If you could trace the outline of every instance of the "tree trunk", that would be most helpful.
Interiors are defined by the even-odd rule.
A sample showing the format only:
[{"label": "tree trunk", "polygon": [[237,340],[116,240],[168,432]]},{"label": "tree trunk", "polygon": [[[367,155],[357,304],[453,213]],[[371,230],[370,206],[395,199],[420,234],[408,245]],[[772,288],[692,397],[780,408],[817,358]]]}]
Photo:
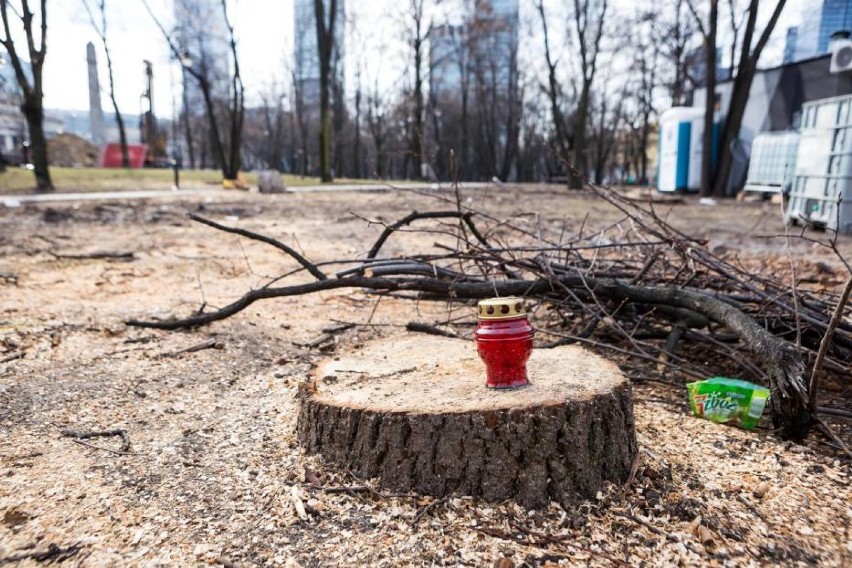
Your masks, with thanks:
[{"label": "tree trunk", "polygon": [[[27,2],[21,2],[21,10],[11,9],[20,20],[26,37],[27,53],[29,57],[29,74],[24,70],[24,63],[18,53],[10,31],[9,8],[9,0],[0,0],[0,16],[3,26],[3,35],[0,39],[0,43],[8,55],[8,61],[13,69],[17,83],[23,95],[23,103],[21,107],[28,126],[31,148],[31,155],[36,181],[36,190],[45,192],[54,190],[50,175],[47,143],[43,128],[44,117],[42,72],[47,50],[46,42],[47,26],[46,0],[40,2],[40,22],[38,35],[33,31],[33,23],[37,21]],[[40,48],[36,43],[36,36],[40,41]]]},{"label": "tree trunk", "polygon": [[108,45],[107,38],[107,24],[105,4],[102,0],[99,5],[101,16],[101,27],[100,34],[104,49],[108,71],[109,89],[109,95],[114,110],[116,123],[119,131],[119,139],[122,156],[122,167],[126,169],[130,167],[126,132],[124,122],[119,109],[115,95],[115,91],[114,76],[111,55]]},{"label": "tree trunk", "polygon": [[733,158],[732,149],[739,136],[753,76],[753,70],[740,69],[734,82],[734,86],[728,111],[721,134],[718,158],[712,195],[718,197],[726,197],[728,181],[733,165]]},{"label": "tree trunk", "polygon": [[209,130],[212,147],[213,159],[217,162],[217,166],[221,168],[224,179],[234,180],[236,176],[229,177],[230,173],[226,165],[228,162],[226,158],[224,148],[219,130],[219,126],[210,90],[210,85],[200,74],[197,78],[203,95],[209,126]]},{"label": "tree trunk", "polygon": [[382,485],[396,491],[414,491],[439,497],[454,494],[473,495],[492,502],[512,498],[527,507],[543,507],[554,501],[568,507],[583,499],[593,498],[605,482],[622,483],[628,476],[637,452],[631,387],[616,365],[576,346],[534,351],[528,365],[533,384],[513,392],[488,391],[485,387],[485,372],[472,341],[418,336],[403,336],[374,342],[355,352],[321,364],[314,374],[315,381],[301,390],[297,436],[308,453],[320,453],[329,463],[363,477],[378,477]]},{"label": "tree trunk", "polygon": [[45,192],[54,190],[49,170],[49,165],[47,143],[43,128],[44,115],[42,97],[32,97],[25,95],[23,104],[21,108],[25,116],[28,128],[30,140],[30,155],[34,170],[37,191]]},{"label": "tree trunk", "polygon": [[321,181],[327,183],[332,181],[330,155],[331,134],[330,113],[330,87],[331,59],[334,43],[334,31],[336,16],[336,0],[330,0],[328,19],[328,27],[326,27],[325,8],[323,0],[314,0],[318,54],[320,69],[320,127],[319,134]]},{"label": "tree trunk", "polygon": [[718,15],[718,0],[710,0],[710,10],[708,30],[704,37],[706,88],[706,97],[704,115],[704,130],[702,138],[702,156],[701,187],[702,195],[707,196],[712,195],[714,182],[713,153],[713,130],[715,111],[716,63],[716,42]]},{"label": "tree trunk", "polygon": [[742,40],[740,57],[731,100],[724,126],[720,134],[719,161],[714,179],[712,194],[720,197],[725,196],[733,164],[733,148],[738,139],[751,86],[759,59],[780,16],[787,0],[778,0],[771,16],[753,49],[751,46],[757,22],[758,0],[750,0],[747,20]]},{"label": "tree trunk", "polygon": [[648,160],[647,147],[650,129],[650,112],[646,110],[646,111],[643,115],[643,124],[641,138],[641,146],[639,154],[641,162],[640,177],[639,184],[648,184],[647,170]]},{"label": "tree trunk", "polygon": [[422,167],[424,158],[423,127],[424,102],[423,93],[422,60],[422,43],[419,36],[420,32],[420,22],[418,18],[417,27],[417,32],[418,36],[415,41],[414,64],[414,71],[415,75],[414,84],[414,94],[413,139],[412,156],[414,167],[414,176],[417,180],[423,177],[423,171]]},{"label": "tree trunk", "polygon": [[185,131],[185,138],[190,165],[192,169],[196,169],[196,160],[194,143],[190,121],[190,111],[188,103],[186,70],[182,66],[183,95],[182,93],[183,105],[183,119]]},{"label": "tree trunk", "polygon": [[556,64],[553,60],[549,46],[549,37],[546,16],[543,1],[539,0],[536,4],[536,8],[539,13],[542,27],[546,63],[548,67],[548,87],[547,92],[555,134],[556,141],[559,151],[559,159],[568,162],[570,157],[571,142],[566,131],[566,125],[560,104],[559,97],[560,89],[556,72]]},{"label": "tree trunk", "polygon": [[229,44],[233,65],[233,71],[231,77],[231,94],[229,118],[229,151],[224,168],[225,179],[237,180],[241,167],[242,136],[244,117],[244,89],[242,83],[234,30],[227,15],[227,5],[226,0],[222,0],[221,5],[224,19],[229,32]]},{"label": "tree trunk", "polygon": [[570,184],[572,189],[580,189],[584,187],[585,179],[584,179],[588,172],[588,155],[586,133],[587,115],[589,110],[591,82],[584,80],[580,98],[575,113],[573,123],[573,164],[574,170],[570,176]]},{"label": "tree trunk", "polygon": [[328,101],[329,97],[327,81],[321,81],[321,90],[320,121],[321,125],[319,134],[320,156],[320,163],[321,181],[324,183],[333,182],[330,166],[330,129],[331,131],[329,105]]},{"label": "tree trunk", "polygon": [[353,171],[355,179],[360,179],[364,177],[362,168],[361,145],[361,129],[360,125],[361,107],[361,84],[359,79],[355,95],[355,118],[354,127],[355,131],[354,135],[353,162]]}]

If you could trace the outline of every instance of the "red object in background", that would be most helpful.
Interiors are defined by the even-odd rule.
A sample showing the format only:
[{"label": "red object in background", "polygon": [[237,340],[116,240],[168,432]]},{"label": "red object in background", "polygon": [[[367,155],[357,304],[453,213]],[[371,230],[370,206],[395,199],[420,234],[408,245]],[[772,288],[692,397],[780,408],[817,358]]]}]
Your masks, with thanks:
[{"label": "red object in background", "polygon": [[487,377],[486,386],[495,389],[508,389],[521,387],[530,384],[527,375],[526,364],[532,352],[534,330],[529,321],[522,300],[518,298],[495,298],[479,302],[479,323],[475,332],[475,338],[479,355],[485,364]]},{"label": "red object in background", "polygon": [[[109,143],[104,146],[101,158],[101,167],[107,167],[118,168],[122,167],[122,158],[121,145],[116,143]],[[127,145],[128,152],[129,166],[132,168],[142,168],[144,164],[146,153],[146,145]]]}]

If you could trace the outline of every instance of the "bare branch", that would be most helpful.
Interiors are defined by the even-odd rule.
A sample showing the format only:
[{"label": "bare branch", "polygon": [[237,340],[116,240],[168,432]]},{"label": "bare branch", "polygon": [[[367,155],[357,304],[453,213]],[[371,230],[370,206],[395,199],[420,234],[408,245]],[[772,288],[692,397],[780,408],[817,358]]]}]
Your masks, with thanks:
[{"label": "bare branch", "polygon": [[193,220],[224,232],[235,234],[254,240],[268,244],[284,252],[293,258],[313,275],[318,281],[326,280],[327,276],[322,272],[312,263],[294,249],[285,244],[264,235],[243,229],[222,225],[213,221],[191,213],[187,216]]}]

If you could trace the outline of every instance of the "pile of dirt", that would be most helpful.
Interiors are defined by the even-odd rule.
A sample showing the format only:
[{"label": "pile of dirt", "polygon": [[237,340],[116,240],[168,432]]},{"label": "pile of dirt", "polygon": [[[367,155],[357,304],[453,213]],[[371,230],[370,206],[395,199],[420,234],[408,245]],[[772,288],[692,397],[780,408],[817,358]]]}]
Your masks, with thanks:
[{"label": "pile of dirt", "polygon": [[97,165],[100,153],[98,148],[93,144],[82,138],[76,135],[68,133],[63,133],[55,136],[48,141],[48,153],[50,157],[50,164],[53,166],[64,167],[92,167]]}]

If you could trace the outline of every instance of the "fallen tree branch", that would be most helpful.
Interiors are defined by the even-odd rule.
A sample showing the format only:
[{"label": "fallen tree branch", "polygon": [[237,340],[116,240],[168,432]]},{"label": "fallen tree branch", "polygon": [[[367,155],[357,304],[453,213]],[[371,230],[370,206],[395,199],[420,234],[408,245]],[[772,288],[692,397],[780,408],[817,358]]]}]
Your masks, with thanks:
[{"label": "fallen tree branch", "polygon": [[264,235],[247,230],[223,225],[195,214],[190,213],[186,216],[192,220],[224,232],[235,234],[254,240],[268,244],[282,251],[294,259],[314,276],[318,280],[324,280],[328,277],[312,263],[294,249],[283,243]]},{"label": "fallen tree branch", "polygon": [[457,218],[463,220],[476,239],[483,245],[489,249],[490,245],[488,242],[475,226],[471,219],[474,213],[469,211],[440,211],[420,212],[414,211],[405,217],[390,225],[386,225],[384,230],[371,248],[366,259],[374,259],[386,241],[391,235],[402,227],[408,225],[417,220],[429,219],[452,218]]},{"label": "fallen tree branch", "polygon": [[505,280],[490,282],[459,282],[428,278],[398,279],[355,276],[346,278],[336,278],[292,286],[251,290],[235,302],[217,311],[192,316],[185,319],[159,322],[134,320],[126,322],[131,326],[171,330],[199,326],[222,320],[243,310],[259,300],[280,297],[294,296],[342,288],[359,288],[377,291],[411,291],[426,292],[447,299],[479,299],[495,296],[524,296],[554,294],[555,284],[581,292],[591,289],[599,297],[643,304],[672,306],[694,312],[726,327],[740,338],[745,348],[761,359],[768,375],[772,392],[770,400],[775,428],[780,428],[783,437],[800,439],[806,435],[810,425],[807,392],[803,377],[805,366],[800,354],[787,344],[764,329],[753,319],[734,306],[711,296],[690,290],[671,287],[634,286],[617,280],[582,277],[541,278],[536,280]]}]

